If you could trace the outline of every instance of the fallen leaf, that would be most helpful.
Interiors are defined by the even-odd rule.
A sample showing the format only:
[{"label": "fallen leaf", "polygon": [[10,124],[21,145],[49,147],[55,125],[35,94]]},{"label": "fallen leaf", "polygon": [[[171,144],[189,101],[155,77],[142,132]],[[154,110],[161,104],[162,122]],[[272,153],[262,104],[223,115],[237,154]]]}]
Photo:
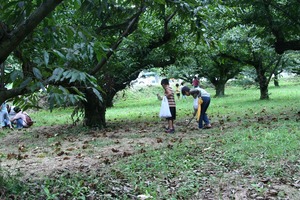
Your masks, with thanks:
[{"label": "fallen leaf", "polygon": [[21,152],[25,152],[26,150],[25,146],[26,145],[23,144],[19,145],[18,150]]},{"label": "fallen leaf", "polygon": [[76,149],[73,147],[68,148],[66,150],[68,151],[72,151]]},{"label": "fallen leaf", "polygon": [[64,151],[62,151],[58,153],[57,156],[62,156],[64,153]]},{"label": "fallen leaf", "polygon": [[162,143],[163,141],[163,139],[161,138],[157,138],[157,143]]},{"label": "fallen leaf", "polygon": [[109,158],[104,158],[103,162],[106,164],[110,164],[110,162]]},{"label": "fallen leaf", "polygon": [[133,155],[131,153],[123,152],[123,157],[127,157]]},{"label": "fallen leaf", "polygon": [[116,153],[117,152],[119,152],[119,150],[114,148],[112,148],[112,151]]},{"label": "fallen leaf", "polygon": [[8,155],[7,153],[7,158],[8,160],[12,159],[17,158],[17,154],[13,153],[9,153]]}]

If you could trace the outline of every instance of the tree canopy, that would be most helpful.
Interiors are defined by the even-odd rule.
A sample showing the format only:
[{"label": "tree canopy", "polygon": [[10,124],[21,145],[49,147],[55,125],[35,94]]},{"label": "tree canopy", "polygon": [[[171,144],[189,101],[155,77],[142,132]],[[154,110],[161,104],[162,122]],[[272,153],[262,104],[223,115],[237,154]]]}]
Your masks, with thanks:
[{"label": "tree canopy", "polygon": [[261,99],[267,98],[267,86],[270,79],[266,79],[266,71],[271,76],[275,68],[280,62],[270,58],[277,58],[275,50],[279,55],[289,50],[299,50],[299,39],[298,35],[299,21],[297,16],[299,7],[292,5],[300,3],[295,0],[290,2],[284,1],[204,1],[193,0],[185,1],[126,1],[107,0],[103,1],[71,0],[67,1],[57,0],[46,0],[16,1],[8,0],[0,4],[1,11],[0,32],[0,53],[1,73],[0,102],[11,99],[20,104],[25,96],[32,104],[26,106],[35,106],[39,98],[36,91],[43,91],[48,97],[51,109],[57,105],[74,105],[81,106],[84,111],[85,124],[89,126],[105,127],[105,112],[107,107],[112,106],[112,100],[117,92],[122,90],[134,80],[142,70],[152,68],[166,68],[172,66],[176,68],[187,81],[192,74],[199,74],[207,78],[216,88],[216,96],[224,96],[224,88],[227,81],[237,75],[245,65],[253,65],[260,79]]}]

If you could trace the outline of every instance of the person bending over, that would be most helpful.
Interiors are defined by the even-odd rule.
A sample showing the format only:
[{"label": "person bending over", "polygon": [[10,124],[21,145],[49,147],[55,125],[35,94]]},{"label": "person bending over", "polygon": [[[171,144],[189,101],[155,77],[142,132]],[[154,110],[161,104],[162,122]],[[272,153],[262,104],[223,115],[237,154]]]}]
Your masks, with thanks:
[{"label": "person bending over", "polygon": [[[198,127],[201,129],[207,129],[212,127],[210,123],[209,119],[206,113],[207,110],[210,104],[210,99],[211,101],[210,95],[207,91],[202,88],[199,87],[192,89],[186,86],[184,86],[181,91],[182,91],[182,94],[188,96],[192,95],[194,99],[194,116],[197,114]],[[204,125],[203,123],[204,121]]]}]

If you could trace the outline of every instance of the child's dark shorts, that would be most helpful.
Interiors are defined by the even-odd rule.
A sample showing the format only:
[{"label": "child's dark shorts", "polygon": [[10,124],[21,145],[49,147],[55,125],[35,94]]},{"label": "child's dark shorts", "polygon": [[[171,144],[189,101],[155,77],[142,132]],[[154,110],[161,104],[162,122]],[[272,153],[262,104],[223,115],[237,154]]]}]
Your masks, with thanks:
[{"label": "child's dark shorts", "polygon": [[176,107],[170,107],[170,111],[172,116],[168,118],[165,119],[169,120],[175,120],[176,118]]}]

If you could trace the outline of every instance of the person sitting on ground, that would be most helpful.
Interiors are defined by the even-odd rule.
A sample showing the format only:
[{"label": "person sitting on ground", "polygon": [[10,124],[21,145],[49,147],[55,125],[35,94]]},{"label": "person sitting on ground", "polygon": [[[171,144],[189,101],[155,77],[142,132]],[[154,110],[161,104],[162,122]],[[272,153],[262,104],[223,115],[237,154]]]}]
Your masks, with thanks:
[{"label": "person sitting on ground", "polygon": [[15,106],[11,106],[8,104],[6,104],[7,109],[10,120],[11,119],[16,115],[15,109],[14,111]]},{"label": "person sitting on ground", "polygon": [[15,110],[16,114],[11,120],[12,123],[16,124],[16,128],[18,129],[31,127],[29,126],[33,125],[31,124],[27,121],[27,117],[25,117],[29,115],[27,113],[22,111],[19,107],[14,107],[14,112]]},{"label": "person sitting on ground", "polygon": [[9,118],[9,116],[6,105],[6,102],[5,102],[1,104],[0,107],[0,129],[2,129],[4,127],[8,127],[12,129],[13,128]]},{"label": "person sitting on ground", "polygon": [[[197,113],[198,127],[201,129],[207,129],[212,127],[209,120],[207,115],[206,112],[209,106],[210,102],[210,95],[207,91],[200,87],[199,87],[192,89],[186,86],[184,86],[181,91],[182,91],[182,94],[188,96],[192,95],[194,99],[194,117]],[[198,109],[201,112],[199,113],[198,114]],[[201,105],[200,107],[199,109],[199,105]],[[204,125],[203,127],[203,123],[204,121]]]}]

